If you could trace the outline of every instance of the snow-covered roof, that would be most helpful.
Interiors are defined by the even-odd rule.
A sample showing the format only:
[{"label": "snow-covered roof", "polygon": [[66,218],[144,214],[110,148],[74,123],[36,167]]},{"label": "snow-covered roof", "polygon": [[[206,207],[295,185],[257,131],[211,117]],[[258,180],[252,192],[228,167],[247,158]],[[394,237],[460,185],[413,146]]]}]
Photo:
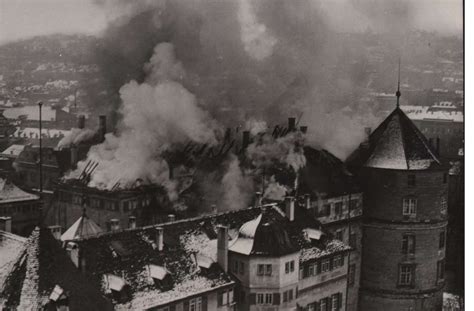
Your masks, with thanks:
[{"label": "snow-covered roof", "polygon": [[6,280],[8,276],[14,268],[16,263],[18,259],[23,253],[25,249],[25,244],[27,239],[17,235],[3,231],[0,231],[0,294],[2,291]]},{"label": "snow-covered roof", "polygon": [[84,213],[69,229],[68,229],[62,234],[61,239],[62,241],[66,241],[94,236],[95,236],[102,232],[102,229],[91,219]]},{"label": "snow-covered roof", "polygon": [[8,179],[0,178],[0,204],[7,203],[22,201],[34,200],[38,200],[39,196],[24,191],[15,185],[10,181]]},{"label": "snow-covered roof", "polygon": [[24,150],[25,146],[26,145],[14,144],[13,144],[1,152],[0,155],[8,157],[16,157]]},{"label": "snow-covered roof", "polygon": [[162,280],[164,279],[169,272],[165,267],[160,266],[151,264],[152,265],[148,265],[148,268],[150,272],[150,276],[155,279]]},{"label": "snow-covered roof", "polygon": [[425,170],[441,164],[440,160],[429,144],[425,137],[401,109],[397,107],[379,126],[369,137],[368,143],[362,145],[354,154],[349,157],[348,162],[357,165],[373,168],[404,170]]},{"label": "snow-covered roof", "polygon": [[[39,121],[39,110],[38,106],[34,105],[35,106],[28,106],[18,107],[6,108],[4,112],[4,116],[10,119],[18,119],[22,115],[26,115],[28,120],[34,120]],[[56,111],[53,107],[49,106],[42,106],[42,121],[55,121],[56,117]]]},{"label": "snow-covered roof", "polygon": [[411,120],[430,120],[445,121],[460,122],[464,122],[464,116],[462,111],[452,111],[454,106],[446,103],[450,102],[442,102],[437,105],[432,107],[428,106],[410,106],[412,105],[401,106],[401,108]]},{"label": "snow-covered roof", "polygon": [[[38,128],[30,127],[20,128],[22,127],[17,127],[17,128],[13,135],[14,137],[25,138],[39,138],[39,133],[40,133]],[[71,134],[71,130],[49,129],[45,129],[43,128],[41,132],[43,136],[43,137],[54,138],[61,138]]]}]

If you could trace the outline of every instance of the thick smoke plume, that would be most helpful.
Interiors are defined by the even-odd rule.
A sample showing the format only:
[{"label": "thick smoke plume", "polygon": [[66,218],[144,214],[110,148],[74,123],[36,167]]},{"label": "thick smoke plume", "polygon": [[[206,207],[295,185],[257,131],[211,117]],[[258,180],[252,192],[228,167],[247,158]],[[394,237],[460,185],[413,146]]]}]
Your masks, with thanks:
[{"label": "thick smoke plume", "polygon": [[240,163],[237,157],[232,155],[229,160],[227,171],[223,177],[221,186],[223,201],[221,204],[224,209],[229,210],[234,210],[246,208],[252,197],[253,193],[253,182],[251,178],[243,172],[240,166]]},{"label": "thick smoke plume", "polygon": [[60,149],[69,147],[72,145],[77,145],[94,137],[96,133],[90,129],[86,129],[72,128],[71,133],[60,140],[57,146],[59,150]]},{"label": "thick smoke plume", "polygon": [[263,197],[270,200],[281,201],[283,201],[287,193],[290,189],[282,185],[276,181],[274,176],[271,176],[271,177],[267,184],[266,185],[264,193],[263,192]]},{"label": "thick smoke plume", "polygon": [[195,96],[179,83],[185,74],[182,64],[176,60],[172,44],[166,43],[156,45],[153,55],[150,60],[144,67],[147,76],[143,84],[132,80],[120,89],[121,105],[120,110],[123,117],[117,135],[108,134],[104,143],[91,148],[87,159],[79,164],[77,172],[73,172],[72,177],[76,177],[82,170],[89,160],[100,162],[92,177],[90,186],[101,188],[110,189],[119,182],[121,186],[125,186],[139,179],[172,187],[168,179],[169,173],[168,167],[161,155],[171,144],[190,141],[200,143],[215,144],[215,123],[206,112],[199,107]]}]

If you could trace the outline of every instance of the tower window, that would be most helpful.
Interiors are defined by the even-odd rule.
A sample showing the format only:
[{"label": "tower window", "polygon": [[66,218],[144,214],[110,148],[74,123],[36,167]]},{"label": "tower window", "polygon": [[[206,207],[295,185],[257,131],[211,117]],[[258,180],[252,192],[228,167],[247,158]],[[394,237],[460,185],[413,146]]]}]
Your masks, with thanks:
[{"label": "tower window", "polygon": [[408,185],[411,186],[416,186],[416,175],[412,174],[409,174],[408,177]]},{"label": "tower window", "polygon": [[414,266],[410,264],[401,264],[399,267],[399,285],[405,286],[414,284],[413,283],[414,277]]},{"label": "tower window", "polygon": [[414,254],[415,252],[415,236],[412,234],[407,234],[403,236],[402,241],[402,253],[405,254]]},{"label": "tower window", "polygon": [[445,242],[446,244],[445,237],[445,231],[443,231],[440,233],[439,240],[439,249],[444,249],[445,247]]},{"label": "tower window", "polygon": [[414,216],[416,215],[417,201],[417,199],[415,198],[404,198],[403,201],[403,215]]}]

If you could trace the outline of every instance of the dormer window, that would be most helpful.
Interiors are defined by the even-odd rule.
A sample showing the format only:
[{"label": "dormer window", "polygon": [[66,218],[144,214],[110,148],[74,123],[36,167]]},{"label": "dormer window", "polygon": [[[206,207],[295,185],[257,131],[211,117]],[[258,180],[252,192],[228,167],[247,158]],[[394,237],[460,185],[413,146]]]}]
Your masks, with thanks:
[{"label": "dormer window", "polygon": [[51,293],[49,297],[49,304],[53,306],[58,310],[67,310],[68,308],[68,297],[65,292],[63,288],[62,288],[58,285],[56,285]]},{"label": "dormer window", "polygon": [[157,286],[162,288],[166,290],[171,289],[172,285],[172,280],[170,272],[164,267],[156,265],[148,265],[147,267],[151,281]]},{"label": "dormer window", "polygon": [[110,274],[107,274],[103,276],[104,285],[105,285],[106,292],[111,293],[115,300],[120,301],[124,301],[128,298],[127,287],[126,281],[122,278],[118,276]]}]

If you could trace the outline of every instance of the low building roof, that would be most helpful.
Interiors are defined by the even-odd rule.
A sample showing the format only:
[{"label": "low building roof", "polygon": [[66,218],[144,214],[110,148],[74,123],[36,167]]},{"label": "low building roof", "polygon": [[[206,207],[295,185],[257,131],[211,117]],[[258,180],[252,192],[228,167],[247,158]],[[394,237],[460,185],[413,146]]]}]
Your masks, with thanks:
[{"label": "low building roof", "polygon": [[68,228],[61,236],[61,240],[64,241],[95,236],[104,231],[91,219],[86,215],[85,210],[83,214],[70,228]]},{"label": "low building roof", "polygon": [[0,204],[7,203],[26,201],[33,200],[39,200],[39,196],[24,191],[15,185],[10,181],[8,179],[0,178]]}]

